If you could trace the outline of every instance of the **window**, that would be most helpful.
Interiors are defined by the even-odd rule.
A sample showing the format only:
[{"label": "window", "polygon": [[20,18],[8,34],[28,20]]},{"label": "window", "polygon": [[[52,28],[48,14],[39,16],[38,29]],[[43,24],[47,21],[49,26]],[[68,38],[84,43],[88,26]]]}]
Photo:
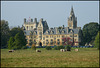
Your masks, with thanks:
[{"label": "window", "polygon": [[28,27],[27,25],[27,29],[28,31]]},{"label": "window", "polygon": [[42,35],[42,32],[39,32],[39,35]]},{"label": "window", "polygon": [[71,38],[70,41],[73,41]]},{"label": "window", "polygon": [[72,35],[69,36],[72,37]]},{"label": "window", "polygon": [[47,45],[49,43],[47,39],[46,42]]},{"label": "window", "polygon": [[43,37],[43,40],[45,40],[45,37]]},{"label": "window", "polygon": [[51,39],[50,43],[52,46],[53,42],[53,39]]},{"label": "window", "polygon": [[63,33],[65,33],[64,29],[62,32]]},{"label": "window", "polygon": [[36,36],[33,37],[36,38]]},{"label": "window", "polygon": [[56,40],[59,41],[59,39]]},{"label": "window", "polygon": [[61,37],[64,38],[64,36]]},{"label": "window", "polygon": [[43,41],[43,44],[45,44],[45,41]]},{"label": "window", "polygon": [[45,37],[48,38],[48,36]]},{"label": "window", "polygon": [[48,41],[47,39],[46,41]]},{"label": "window", "polygon": [[33,26],[31,26],[31,29],[33,29]]},{"label": "window", "polygon": [[64,42],[62,42],[62,45],[64,45]]},{"label": "window", "polygon": [[74,35],[74,37],[77,37],[77,35]]},{"label": "window", "polygon": [[64,42],[64,39],[62,39],[62,42]]},{"label": "window", "polygon": [[60,43],[61,42],[57,42],[58,46]]}]

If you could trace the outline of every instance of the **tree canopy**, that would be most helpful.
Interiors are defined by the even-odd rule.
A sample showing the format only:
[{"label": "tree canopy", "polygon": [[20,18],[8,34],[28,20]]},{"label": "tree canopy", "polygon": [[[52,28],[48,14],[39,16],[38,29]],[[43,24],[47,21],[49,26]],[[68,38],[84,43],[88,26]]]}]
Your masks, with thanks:
[{"label": "tree canopy", "polygon": [[0,25],[1,23],[0,27],[0,31],[1,39],[0,44],[1,42],[1,48],[6,48],[7,46],[7,42],[9,39],[9,30],[8,21],[2,20],[1,19]]},{"label": "tree canopy", "polygon": [[[20,49],[24,46],[25,46],[27,42],[25,38],[25,36],[23,30],[20,28],[13,28],[11,31],[10,36],[11,36],[8,42],[9,42],[8,45],[8,47],[10,47],[12,46],[12,49]],[[13,42],[12,37],[14,37],[14,41]],[[9,43],[12,42],[11,44]],[[9,48],[9,49],[10,49],[11,48]]]},{"label": "tree canopy", "polygon": [[100,43],[100,38],[99,33],[100,35],[100,30],[95,38],[95,41],[94,42],[95,46],[93,47],[97,47],[100,51],[100,46],[99,43],[100,45],[99,41]]},{"label": "tree canopy", "polygon": [[90,43],[90,42],[95,40],[95,36],[97,35],[99,28],[99,24],[95,22],[90,22],[89,24],[85,24],[83,27],[82,31],[83,35],[83,39],[82,39],[85,45],[85,43]]}]

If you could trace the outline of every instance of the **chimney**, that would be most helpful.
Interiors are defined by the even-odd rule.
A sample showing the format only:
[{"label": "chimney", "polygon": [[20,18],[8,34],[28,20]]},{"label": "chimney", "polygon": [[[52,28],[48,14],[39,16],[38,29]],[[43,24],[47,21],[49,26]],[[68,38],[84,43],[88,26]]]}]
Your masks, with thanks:
[{"label": "chimney", "polygon": [[57,34],[58,33],[57,29],[59,28],[55,27],[56,33]]},{"label": "chimney", "polygon": [[24,23],[26,23],[26,18],[24,18]]},{"label": "chimney", "polygon": [[64,30],[64,26],[63,24],[63,28]]},{"label": "chimney", "polygon": [[33,22],[33,19],[31,19],[31,22]]},{"label": "chimney", "polygon": [[37,18],[34,18],[34,22],[38,23],[37,22]]}]

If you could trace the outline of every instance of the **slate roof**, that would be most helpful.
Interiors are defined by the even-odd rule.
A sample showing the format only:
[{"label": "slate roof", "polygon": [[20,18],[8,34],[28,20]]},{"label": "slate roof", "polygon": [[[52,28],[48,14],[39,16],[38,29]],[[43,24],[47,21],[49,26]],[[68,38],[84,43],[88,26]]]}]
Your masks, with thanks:
[{"label": "slate roof", "polygon": [[[57,34],[59,35],[60,34],[71,34],[71,30],[75,33],[73,34],[78,34],[79,30],[80,29],[69,29],[67,33],[67,28],[62,29],[58,29],[56,28],[54,29],[50,29],[45,32],[44,35],[48,35]],[[53,31],[53,33],[51,34],[51,31]],[[65,31],[64,32],[64,33],[61,32]],[[48,33],[47,34],[47,32],[48,32]]]},{"label": "slate roof", "polygon": [[[68,33],[66,28],[62,29],[53,28],[55,29],[50,29],[45,31],[44,35],[52,35],[52,34],[56,35],[57,33],[57,35],[64,34],[71,34],[71,30],[75,33],[73,34],[78,34],[79,30],[80,29],[69,29],[69,31]],[[24,30],[25,34],[26,35],[30,35],[31,31],[33,36],[34,34],[35,36],[34,32],[35,32],[37,36],[37,30]],[[61,32],[64,31],[64,33]],[[48,33],[47,34],[47,32],[48,32]]]},{"label": "slate roof", "polygon": [[25,34],[26,35],[30,35],[31,32],[32,34],[33,36],[35,31],[36,35],[37,35],[37,30],[24,30]]}]

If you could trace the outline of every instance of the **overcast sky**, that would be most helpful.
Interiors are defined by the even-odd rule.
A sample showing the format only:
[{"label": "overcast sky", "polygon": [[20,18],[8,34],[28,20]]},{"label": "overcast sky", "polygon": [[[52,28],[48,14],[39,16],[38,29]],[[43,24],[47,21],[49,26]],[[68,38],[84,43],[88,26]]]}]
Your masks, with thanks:
[{"label": "overcast sky", "polygon": [[3,19],[7,21],[8,21],[10,27],[11,26],[22,26],[24,22],[24,18],[29,19],[30,16],[32,19],[37,18],[38,21],[42,18],[47,21],[48,25],[51,29],[51,27],[56,27],[64,25],[67,27],[67,21],[70,14],[71,8],[72,5],[74,10],[75,15],[77,18],[77,24],[79,27],[83,27],[86,23],[93,22],[98,22],[99,24],[99,1],[1,1],[1,20]]}]

